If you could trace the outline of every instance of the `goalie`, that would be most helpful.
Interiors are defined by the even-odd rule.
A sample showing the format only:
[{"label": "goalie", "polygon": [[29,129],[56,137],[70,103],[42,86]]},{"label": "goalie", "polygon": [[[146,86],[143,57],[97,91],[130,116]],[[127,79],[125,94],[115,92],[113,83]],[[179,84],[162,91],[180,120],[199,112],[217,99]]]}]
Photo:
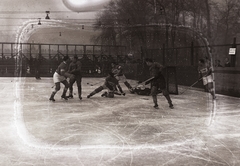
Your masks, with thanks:
[{"label": "goalie", "polygon": [[[142,95],[147,96],[151,95],[151,88],[149,84],[147,85],[145,84],[149,79],[143,82],[141,81],[139,81],[137,86],[133,88],[133,92],[139,95]],[[158,94],[163,92],[159,89],[157,91]]]},{"label": "goalie", "polygon": [[115,78],[113,73],[111,72],[109,72],[108,75],[105,80],[104,84],[101,86],[100,86],[90,93],[87,97],[88,98],[89,98],[100,92],[105,89],[109,90],[108,91],[103,93],[101,96],[103,97],[114,98],[114,94],[121,95],[122,93],[121,94],[117,92],[116,87],[118,84],[119,86],[118,80]]},{"label": "goalie", "polygon": [[134,92],[139,95],[143,95],[148,96],[150,95],[151,91],[150,87],[145,85],[146,84],[141,84],[141,81],[137,82],[140,83],[133,89],[133,93]]}]

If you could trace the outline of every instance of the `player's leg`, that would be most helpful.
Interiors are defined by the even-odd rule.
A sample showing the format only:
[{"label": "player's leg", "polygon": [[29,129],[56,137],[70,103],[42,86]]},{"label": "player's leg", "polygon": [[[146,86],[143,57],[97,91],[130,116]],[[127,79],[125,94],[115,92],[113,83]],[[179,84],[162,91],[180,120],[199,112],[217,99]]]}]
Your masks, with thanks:
[{"label": "player's leg", "polygon": [[68,94],[67,98],[73,98],[73,84],[74,84],[76,80],[75,77],[74,78],[70,78],[69,81],[69,96]]},{"label": "player's leg", "polygon": [[119,83],[117,86],[117,87],[120,92],[124,97],[125,95],[125,93],[123,91],[121,86],[120,85]]},{"label": "player's leg", "polygon": [[86,97],[89,98],[97,93],[101,92],[104,88],[105,87],[101,86],[97,88]]},{"label": "player's leg", "polygon": [[[123,91],[121,86],[120,85],[119,83],[116,88],[116,91],[118,91],[123,95],[125,96],[125,93]],[[121,77],[119,76],[115,76],[115,77],[119,82],[121,79]]]},{"label": "player's leg", "polygon": [[60,90],[60,82],[56,82],[55,84],[55,88],[51,95],[49,99],[51,101],[55,101],[54,97],[56,93]]},{"label": "player's leg", "polygon": [[215,98],[216,100],[216,96],[213,84],[213,77],[214,76],[210,75],[207,77],[208,85],[208,90],[211,94],[214,100]]},{"label": "player's leg", "polygon": [[133,88],[132,87],[127,80],[125,76],[125,75],[121,76],[120,75],[120,79],[125,85],[129,90],[131,92],[133,92]]},{"label": "player's leg", "polygon": [[156,86],[152,86],[151,89],[151,95],[153,100],[154,106],[154,108],[158,109],[158,105],[157,96],[157,91],[158,87]]},{"label": "player's leg", "polygon": [[170,99],[169,91],[168,93],[167,89],[161,89],[163,94],[167,100],[169,104],[169,106],[172,110],[174,108],[172,102],[171,97]]},{"label": "player's leg", "polygon": [[[158,83],[158,85],[163,94],[167,100],[170,108],[173,109],[174,108],[172,102],[171,98],[170,97],[169,92],[167,91],[165,78],[162,76],[161,75],[159,79],[158,80],[159,85]],[[157,88],[157,92],[158,94],[158,90]]]},{"label": "player's leg", "polygon": [[55,72],[53,76],[53,81],[55,85],[55,88],[51,95],[49,99],[51,101],[55,101],[54,97],[56,93],[60,90],[60,83],[62,78],[59,74]]},{"label": "player's leg", "polygon": [[67,80],[64,80],[60,82],[65,85],[64,86],[63,92],[61,98],[67,100],[69,99],[66,97],[66,93],[69,87],[69,82],[68,84]]},{"label": "player's leg", "polygon": [[81,94],[82,96],[82,85],[81,87],[82,77],[81,76],[77,76],[76,79],[76,81],[78,89],[78,96],[80,100],[82,99]]}]

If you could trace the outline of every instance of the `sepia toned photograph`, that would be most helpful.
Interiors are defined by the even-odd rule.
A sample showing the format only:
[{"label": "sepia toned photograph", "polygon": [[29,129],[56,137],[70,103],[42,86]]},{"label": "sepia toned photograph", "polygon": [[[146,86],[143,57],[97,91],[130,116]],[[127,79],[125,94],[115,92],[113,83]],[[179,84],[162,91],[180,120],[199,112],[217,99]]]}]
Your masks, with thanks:
[{"label": "sepia toned photograph", "polygon": [[240,30],[240,0],[19,0],[0,0],[0,89],[1,95],[0,116],[0,166],[236,166],[240,165]]}]

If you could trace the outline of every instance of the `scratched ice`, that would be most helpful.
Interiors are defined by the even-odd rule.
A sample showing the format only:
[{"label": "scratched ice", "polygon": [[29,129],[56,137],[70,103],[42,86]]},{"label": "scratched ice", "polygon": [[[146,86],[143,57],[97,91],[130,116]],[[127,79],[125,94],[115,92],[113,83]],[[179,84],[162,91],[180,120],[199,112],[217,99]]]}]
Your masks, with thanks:
[{"label": "scratched ice", "polygon": [[[45,165],[49,166],[62,165],[77,166],[81,165],[88,166],[98,165],[113,166],[133,166],[182,165],[240,165],[240,131],[239,127],[240,123],[239,119],[240,111],[239,98],[217,95],[217,100],[213,102],[210,96],[204,92],[190,89],[181,95],[171,95],[175,109],[169,109],[167,102],[161,94],[157,97],[160,108],[157,110],[153,108],[152,100],[150,96],[141,96],[129,93],[123,83],[122,86],[126,93],[126,96],[116,96],[112,99],[106,98],[102,98],[100,93],[89,99],[85,98],[89,93],[100,85],[103,78],[83,78],[83,101],[78,100],[76,93],[73,98],[67,101],[60,100],[62,89],[57,93],[55,103],[49,102],[48,99],[52,90],[52,78],[42,78],[42,80],[35,80],[35,78],[0,78],[2,99],[1,100],[1,138],[0,136],[1,146],[0,165],[18,165],[22,166],[31,165]],[[100,81],[101,82],[93,87],[86,83],[96,83]],[[130,83],[136,86],[136,82],[132,80]],[[185,87],[180,87],[178,91],[183,91]],[[73,90],[76,92],[76,86]]]}]

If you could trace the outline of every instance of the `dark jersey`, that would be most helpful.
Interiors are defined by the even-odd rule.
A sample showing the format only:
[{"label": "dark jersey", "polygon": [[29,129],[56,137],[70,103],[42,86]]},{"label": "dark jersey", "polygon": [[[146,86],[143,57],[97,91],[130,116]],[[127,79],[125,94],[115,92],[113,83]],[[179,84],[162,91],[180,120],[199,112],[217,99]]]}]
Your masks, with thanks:
[{"label": "dark jersey", "polygon": [[62,62],[58,67],[56,70],[57,73],[62,76],[65,76],[65,72],[69,71],[68,70],[68,64],[64,62]]},{"label": "dark jersey", "polygon": [[109,76],[107,77],[106,77],[105,81],[105,85],[111,90],[115,90],[116,89],[116,85],[118,85],[118,80],[114,77]]},{"label": "dark jersey", "polygon": [[149,67],[150,75],[151,77],[155,77],[153,78],[155,79],[151,80],[151,86],[157,86],[159,88],[164,89],[166,88],[166,84],[165,79],[162,73],[162,69],[164,68],[163,65],[159,64],[161,63],[153,62],[151,66]]},{"label": "dark jersey", "polygon": [[122,66],[118,65],[115,65],[112,69],[112,73],[116,76],[122,76],[123,75],[123,71]]},{"label": "dark jersey", "polygon": [[81,66],[82,66],[80,61],[76,61],[78,62],[71,62],[69,66],[69,73],[76,75],[81,75]]},{"label": "dark jersey", "polygon": [[161,74],[163,67],[160,63],[155,62],[154,61],[150,67],[149,68],[151,78],[152,77],[156,77],[160,75],[158,74]]}]

